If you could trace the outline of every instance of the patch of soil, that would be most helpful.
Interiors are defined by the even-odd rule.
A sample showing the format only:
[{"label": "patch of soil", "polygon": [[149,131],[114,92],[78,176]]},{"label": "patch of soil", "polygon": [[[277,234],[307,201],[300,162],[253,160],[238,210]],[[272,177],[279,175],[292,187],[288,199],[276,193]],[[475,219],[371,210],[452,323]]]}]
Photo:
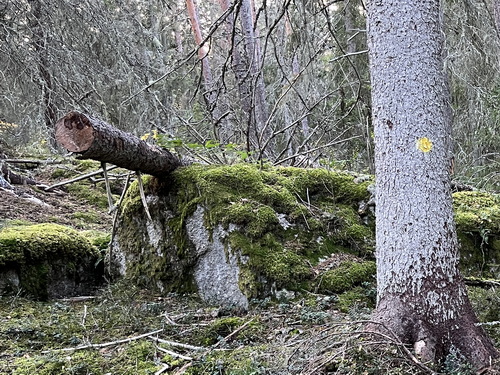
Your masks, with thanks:
[{"label": "patch of soil", "polygon": [[[64,191],[64,187],[45,192],[44,187],[50,185],[54,182],[41,175],[34,179],[41,185],[12,185],[13,189],[0,188],[0,224],[7,220],[21,220],[36,223],[42,223],[51,222],[74,227],[78,229],[96,229],[106,231],[111,230],[112,219],[111,215],[99,208],[75,197]],[[97,218],[89,222],[78,218],[78,213],[82,216],[88,215]]]}]

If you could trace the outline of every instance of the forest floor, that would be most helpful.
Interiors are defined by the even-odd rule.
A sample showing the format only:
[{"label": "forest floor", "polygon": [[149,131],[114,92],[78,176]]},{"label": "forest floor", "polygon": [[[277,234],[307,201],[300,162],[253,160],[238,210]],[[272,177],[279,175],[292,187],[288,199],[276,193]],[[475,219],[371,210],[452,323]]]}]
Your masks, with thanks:
[{"label": "forest floor", "polygon": [[[249,374],[423,374],[432,372],[410,354],[397,340],[381,345],[381,339],[363,331],[371,312],[366,305],[354,301],[348,309],[340,308],[335,297],[309,293],[302,295],[285,295],[278,301],[269,299],[253,301],[248,313],[205,305],[196,295],[167,294],[159,296],[123,281],[103,286],[95,295],[47,301],[32,301],[21,294],[0,297],[0,374],[60,374],[177,374]],[[107,199],[101,181],[95,180],[63,185],[48,192],[43,188],[99,168],[99,163],[79,163],[46,164],[30,169],[17,165],[12,170],[36,180],[38,185],[14,185],[14,190],[0,189],[0,229],[12,220],[35,223],[57,223],[83,230],[111,231],[112,217],[107,211]],[[474,373],[459,358],[449,357],[442,367],[443,373],[464,375]],[[114,194],[117,199],[124,180],[124,171],[115,173]],[[481,298],[490,298],[490,304],[498,306],[500,298],[495,289],[495,294],[483,294]],[[498,329],[493,327],[491,333],[500,337]]]}]

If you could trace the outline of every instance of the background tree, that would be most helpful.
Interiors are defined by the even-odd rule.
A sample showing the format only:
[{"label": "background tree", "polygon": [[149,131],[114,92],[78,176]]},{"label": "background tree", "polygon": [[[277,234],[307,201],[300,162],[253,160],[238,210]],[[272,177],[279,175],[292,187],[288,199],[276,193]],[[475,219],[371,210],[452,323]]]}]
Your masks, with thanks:
[{"label": "background tree", "polygon": [[[263,158],[280,165],[341,167],[366,172],[372,171],[372,140],[370,90],[366,49],[365,14],[362,2],[358,0],[331,1],[326,3],[310,0],[295,2],[288,0],[274,2],[204,1],[197,4],[199,27],[207,54],[202,60],[198,56],[199,46],[193,37],[186,1],[136,0],[81,0],[76,7],[64,0],[15,0],[0,3],[0,100],[1,120],[19,125],[1,134],[10,144],[28,146],[33,150],[44,150],[44,141],[50,139],[47,119],[60,117],[72,109],[92,114],[124,130],[141,135],[156,129],[164,134],[165,144],[202,157],[208,162],[228,162],[226,144],[241,150],[263,148],[267,154],[253,153],[253,159]],[[499,190],[500,134],[498,128],[500,35],[495,28],[494,2],[447,1],[445,5],[445,29],[449,54],[445,63],[450,76],[455,135],[455,179],[476,186]],[[249,141],[248,123],[258,118],[251,105],[265,102],[259,136]],[[203,78],[205,62],[209,64],[211,72],[210,90]],[[209,149],[198,146],[208,143],[221,146]],[[207,105],[206,96],[209,92],[215,104]]]},{"label": "background tree", "polygon": [[450,181],[450,168],[452,160],[451,115],[450,100],[443,60],[444,55],[440,0],[410,1],[385,0],[368,2],[368,32],[375,140],[375,158],[377,189],[376,200],[377,284],[378,301],[374,319],[382,323],[404,342],[414,344],[416,352],[425,360],[440,361],[450,354],[465,358],[478,369],[489,365],[498,354],[477,322],[458,269],[458,244],[453,216]]}]

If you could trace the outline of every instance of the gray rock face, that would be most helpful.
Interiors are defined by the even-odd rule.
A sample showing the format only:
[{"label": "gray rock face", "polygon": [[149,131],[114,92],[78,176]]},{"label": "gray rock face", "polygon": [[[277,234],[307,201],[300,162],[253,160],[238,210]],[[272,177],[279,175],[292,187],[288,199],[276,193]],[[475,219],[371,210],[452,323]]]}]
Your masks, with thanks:
[{"label": "gray rock face", "polygon": [[221,241],[225,236],[226,233],[220,224],[213,230],[212,237],[209,232],[202,224],[204,222],[203,217],[205,209],[199,205],[195,212],[186,222],[186,228],[188,237],[195,247],[196,251],[199,256],[198,261],[194,270],[194,276],[200,296],[209,303],[220,305],[231,306],[244,309],[248,309],[248,299],[241,291],[238,286],[239,276],[240,270],[238,264],[239,259],[238,255],[233,253],[229,245],[225,246]]}]

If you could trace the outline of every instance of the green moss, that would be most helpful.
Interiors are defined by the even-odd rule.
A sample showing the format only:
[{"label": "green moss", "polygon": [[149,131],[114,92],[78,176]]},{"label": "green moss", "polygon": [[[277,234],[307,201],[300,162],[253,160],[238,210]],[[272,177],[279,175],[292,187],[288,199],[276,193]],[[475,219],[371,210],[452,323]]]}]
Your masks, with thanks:
[{"label": "green moss", "polygon": [[107,373],[122,374],[153,374],[161,367],[154,362],[157,355],[155,347],[152,342],[142,342],[133,342],[127,345],[126,350],[119,351],[110,358],[109,358],[97,351],[80,351],[63,355],[58,354],[46,355],[37,355],[15,360],[13,365],[15,368],[13,375],[33,375],[31,374],[44,375],[77,374],[85,375],[86,374],[105,374],[103,367],[107,368]]},{"label": "green moss", "polygon": [[500,291],[496,288],[489,288],[487,289],[479,287],[468,287],[468,295],[470,299],[478,318],[482,322],[500,321],[500,309],[497,308],[500,304]]},{"label": "green moss", "polygon": [[48,297],[48,291],[49,275],[50,267],[47,262],[43,262],[39,264],[22,264],[20,271],[20,281],[21,287],[25,293],[31,296],[41,300],[46,300]]},{"label": "green moss", "polygon": [[99,248],[93,244],[78,232],[71,228],[55,224],[38,224],[36,225],[24,225],[8,227],[0,231],[0,266],[4,266],[8,269],[14,269],[19,276],[20,288],[23,292],[35,298],[44,300],[48,298],[49,284],[55,282],[59,277],[63,277],[65,272],[70,279],[74,275],[77,263],[93,264],[99,257]]},{"label": "green moss", "polygon": [[[475,312],[480,322],[484,323],[487,322],[498,322],[500,319],[500,311],[498,307],[500,303],[500,290],[496,287],[489,288],[473,287],[468,287],[468,296],[473,306]],[[484,325],[483,327],[487,332],[490,338],[492,338],[497,346],[500,345],[500,327],[497,323],[492,325]]]},{"label": "green moss", "polygon": [[462,192],[453,193],[455,214],[455,219],[458,231],[467,232],[475,232],[488,231],[492,233],[500,234],[500,195],[477,191],[466,191]]},{"label": "green moss", "polygon": [[466,192],[453,193],[455,214],[455,219],[457,226],[457,231],[461,246],[461,261],[460,266],[464,274],[485,277],[498,277],[498,267],[491,266],[500,262],[500,246],[497,245],[500,238],[500,195],[477,191],[466,191]]},{"label": "green moss", "polygon": [[245,323],[245,319],[238,317],[226,317],[215,320],[208,327],[200,333],[201,335],[198,339],[199,344],[205,346],[209,346],[214,344],[221,339],[225,337],[231,333]]},{"label": "green moss", "polygon": [[[137,180],[131,183],[128,189],[120,208],[123,215],[127,216],[136,211],[142,206],[142,201],[141,201],[139,184]],[[152,176],[146,175],[142,175],[141,177],[144,189],[146,195],[149,191],[149,185],[153,178]]]},{"label": "green moss", "polygon": [[84,182],[77,182],[67,186],[68,192],[78,198],[90,204],[103,209],[107,209],[109,205],[106,192],[104,189],[100,189],[93,186],[88,183]]},{"label": "green moss", "polygon": [[300,196],[306,202],[314,201],[318,197],[322,197],[329,196],[332,201],[357,202],[370,197],[367,188],[371,181],[364,182],[359,184],[354,181],[355,177],[345,172],[335,172],[320,168],[312,169],[305,169],[288,167],[277,169],[277,174],[286,178],[282,179],[283,185]]},{"label": "green moss", "polygon": [[241,272],[240,277],[240,288],[246,293],[248,297],[257,297],[259,289],[258,281],[262,276],[269,282],[275,282],[277,288],[286,288],[294,290],[299,290],[304,281],[312,278],[312,272],[306,258],[287,248],[277,241],[270,232],[258,240],[252,240],[243,234],[238,232],[232,232],[229,236],[229,242],[233,250],[240,251],[242,256],[248,257],[248,260],[240,265]]},{"label": "green moss", "polygon": [[86,254],[95,254],[95,248],[82,236],[75,230],[71,228],[55,224],[38,224],[36,225],[9,227],[0,231],[0,265],[4,265],[7,263],[23,263],[35,260],[65,257],[74,257]]},{"label": "green moss", "polygon": [[60,179],[69,178],[75,175],[75,172],[65,168],[66,169],[61,168],[57,168],[52,171],[51,176],[52,179]]},{"label": "green moss", "polygon": [[333,269],[325,272],[318,280],[318,291],[325,293],[341,293],[349,290],[354,287],[363,283],[373,281],[376,270],[375,262],[371,261],[357,262],[347,261],[342,263],[339,267]]},{"label": "green moss", "polygon": [[71,216],[72,216],[72,218],[78,221],[81,221],[85,223],[99,223],[100,221],[100,217],[97,213],[93,212],[74,212]]},{"label": "green moss", "polygon": [[261,236],[265,233],[274,230],[279,222],[275,211],[270,206],[262,205],[257,202],[245,200],[230,205],[227,210],[223,219],[224,224],[228,224],[231,223],[244,226],[247,234],[253,238],[257,238]]},{"label": "green moss", "polygon": [[374,228],[363,224],[355,208],[349,205],[339,204],[331,209],[333,213],[335,220],[334,222],[336,243],[343,246],[343,252],[347,248],[349,252],[360,256],[373,255],[375,244],[375,235]]},{"label": "green moss", "polygon": [[93,170],[97,170],[102,167],[101,166],[101,162],[96,161],[88,159],[89,160],[75,160],[76,168],[79,172],[87,172]]},{"label": "green moss", "polygon": [[340,311],[346,313],[353,309],[360,308],[367,308],[371,309],[375,307],[375,293],[373,293],[375,286],[371,283],[366,283],[362,286],[358,286],[344,292],[338,296],[338,300],[337,305]]},{"label": "green moss", "polygon": [[110,233],[93,230],[86,230],[79,233],[83,236],[97,249],[100,251],[103,251],[107,249],[110,241],[111,239],[111,235]]},{"label": "green moss", "polygon": [[219,352],[215,351],[205,356],[200,360],[196,361],[186,372],[187,375],[203,375],[224,374],[239,375],[262,374],[267,373],[269,366],[267,365],[266,358],[262,353],[266,351],[266,347],[261,345],[257,347],[242,347],[229,351]]},{"label": "green moss", "polygon": [[[165,179],[144,178],[146,194],[157,194],[162,202],[151,205],[150,210],[164,210],[163,214],[157,215],[168,234],[160,246],[153,246],[141,233],[148,233],[145,222],[137,219],[144,216],[137,183],[131,184],[121,208],[122,228],[121,240],[131,253],[127,274],[137,280],[154,285],[158,279],[168,280],[169,288],[180,276],[188,274],[196,259],[186,232],[186,221],[199,206],[204,208],[204,225],[210,232],[220,224],[227,230],[232,229],[224,239],[227,249],[242,255],[240,267],[240,286],[248,297],[255,297],[274,284],[279,288],[298,290],[308,286],[312,278],[311,266],[317,263],[318,259],[335,251],[350,248],[357,254],[371,254],[373,250],[373,229],[362,222],[357,212],[359,200],[369,197],[367,189],[369,182],[356,183],[352,174],[319,169],[279,168],[247,164],[217,166],[193,165],[177,169]],[[171,254],[160,258],[156,253]],[[178,274],[177,267],[187,267]]]}]

